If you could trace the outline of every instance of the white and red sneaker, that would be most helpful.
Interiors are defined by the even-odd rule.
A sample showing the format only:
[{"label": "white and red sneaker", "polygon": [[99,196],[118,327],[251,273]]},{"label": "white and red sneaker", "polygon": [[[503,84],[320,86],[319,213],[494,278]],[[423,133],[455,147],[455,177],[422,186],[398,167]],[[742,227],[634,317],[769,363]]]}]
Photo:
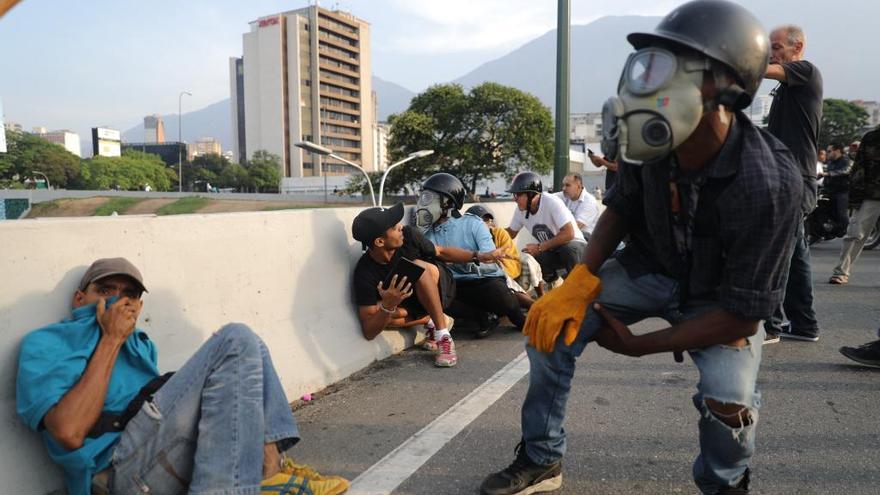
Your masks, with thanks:
[{"label": "white and red sneaker", "polygon": [[441,340],[437,341],[439,352],[435,359],[435,367],[454,367],[457,363],[457,356],[453,340],[448,336],[444,336]]},{"label": "white and red sneaker", "polygon": [[420,345],[422,349],[434,352],[438,352],[438,344],[435,335],[435,327],[432,325],[425,325],[425,338]]}]

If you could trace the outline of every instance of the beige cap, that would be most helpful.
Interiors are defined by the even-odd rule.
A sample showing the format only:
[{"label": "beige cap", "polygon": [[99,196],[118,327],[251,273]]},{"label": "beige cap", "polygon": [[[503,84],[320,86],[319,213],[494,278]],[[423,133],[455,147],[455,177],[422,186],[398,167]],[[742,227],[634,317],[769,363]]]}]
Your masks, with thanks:
[{"label": "beige cap", "polygon": [[139,270],[130,262],[126,258],[109,258],[99,259],[92,263],[83,276],[78,287],[78,291],[85,291],[89,284],[104,278],[115,275],[126,275],[135,281],[145,293],[147,290],[143,282],[143,278]]}]

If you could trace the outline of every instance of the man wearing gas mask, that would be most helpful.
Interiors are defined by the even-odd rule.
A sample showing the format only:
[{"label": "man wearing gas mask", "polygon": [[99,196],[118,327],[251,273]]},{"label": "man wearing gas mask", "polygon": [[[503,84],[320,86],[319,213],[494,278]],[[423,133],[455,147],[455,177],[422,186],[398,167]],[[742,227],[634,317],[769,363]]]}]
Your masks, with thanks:
[{"label": "man wearing gas mask", "polygon": [[[563,284],[534,303],[523,331],[529,337],[530,385],[522,408],[522,438],[512,465],[484,480],[481,490],[486,495],[540,493],[561,487],[561,460],[567,448],[563,421],[576,359],[592,339],[613,352],[632,356],[687,351],[701,374],[693,402],[699,413],[700,452],[693,465],[694,481],[703,494],[748,494],[749,462],[753,454],[760,396],[756,386],[763,335],[759,322],[770,315],[783,296],[785,259],[792,251],[802,192],[801,176],[790,152],[779,141],[755,127],[740,110],[749,104],[763,78],[768,59],[768,41],[759,21],[743,7],[723,0],[698,0],[680,6],[662,20],[653,33],[632,33],[627,38],[636,50],[627,60],[616,96],[604,105],[604,153],[619,160],[619,178],[605,199],[606,209],[601,215],[582,262],[575,267]],[[664,318],[671,327],[636,336],[626,326],[650,317]],[[608,259],[625,235],[631,238],[617,257]]]},{"label": "man wearing gas mask", "polygon": [[456,286],[456,297],[447,311],[451,316],[476,322],[478,326],[476,337],[485,338],[497,324],[497,316],[507,316],[512,324],[519,330],[526,319],[515,295],[508,289],[503,269],[496,263],[482,263],[478,253],[497,251],[499,258],[504,255],[502,250],[496,250],[491,233],[481,218],[474,215],[462,215],[459,211],[463,205],[466,190],[458,178],[446,173],[437,173],[428,178],[423,184],[415,215],[417,227],[423,231],[426,238],[436,245],[463,249],[473,252],[472,258],[466,263],[457,262],[450,266]]}]

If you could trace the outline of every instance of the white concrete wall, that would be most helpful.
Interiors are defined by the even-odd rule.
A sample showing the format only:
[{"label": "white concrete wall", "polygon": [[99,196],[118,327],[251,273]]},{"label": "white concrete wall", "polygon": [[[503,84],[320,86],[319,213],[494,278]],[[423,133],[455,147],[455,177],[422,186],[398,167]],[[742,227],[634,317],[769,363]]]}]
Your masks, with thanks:
[{"label": "white concrete wall", "polygon": [[[387,332],[373,341],[363,340],[350,292],[351,275],[361,248],[350,236],[350,224],[361,208],[330,209],[205,215],[91,217],[0,222],[0,240],[4,261],[0,265],[0,377],[0,479],[4,480],[0,493],[48,493],[62,487],[59,471],[48,461],[37,435],[27,430],[15,414],[15,382],[19,342],[28,331],[68,317],[72,293],[88,265],[97,257],[126,256],[142,270],[148,290],[138,326],[148,332],[158,346],[160,371],[175,370],[218,328],[229,321],[246,322],[266,341],[290,401],[319,390],[412,343],[412,332]],[[511,202],[491,204],[501,226],[507,225],[515,205]]]}]

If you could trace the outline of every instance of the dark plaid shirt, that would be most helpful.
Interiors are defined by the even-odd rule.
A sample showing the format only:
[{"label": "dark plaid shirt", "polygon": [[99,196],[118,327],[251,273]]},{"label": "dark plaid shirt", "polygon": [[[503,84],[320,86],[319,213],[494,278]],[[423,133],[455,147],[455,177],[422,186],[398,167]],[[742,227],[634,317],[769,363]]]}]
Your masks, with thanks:
[{"label": "dark plaid shirt", "polygon": [[[675,278],[688,289],[686,299],[717,300],[724,309],[749,319],[765,319],[771,315],[784,296],[784,271],[794,246],[796,222],[801,220],[800,206],[803,190],[799,169],[788,149],[770,134],[758,129],[738,111],[734,124],[723,147],[711,163],[697,173],[685,174],[678,170],[673,156],[662,162],[637,166],[621,162],[617,183],[604,200],[607,206],[628,220],[630,227],[630,239],[619,259],[632,277],[648,273],[658,273]],[[671,182],[677,185],[681,206],[679,215],[673,215],[671,207]]]}]

